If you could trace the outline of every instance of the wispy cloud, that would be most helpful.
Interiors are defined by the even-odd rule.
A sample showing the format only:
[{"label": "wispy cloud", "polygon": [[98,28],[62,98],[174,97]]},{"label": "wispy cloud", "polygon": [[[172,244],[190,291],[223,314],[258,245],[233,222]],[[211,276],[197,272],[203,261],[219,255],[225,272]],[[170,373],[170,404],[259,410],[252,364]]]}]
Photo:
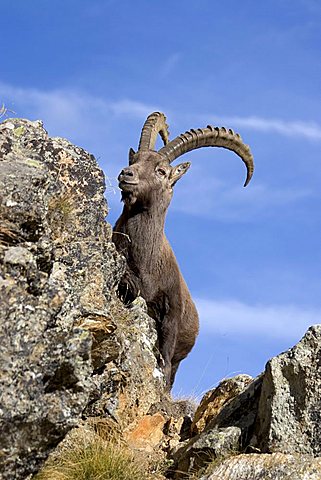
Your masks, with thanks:
[{"label": "wispy cloud", "polygon": [[[109,162],[107,174],[117,176],[118,163],[123,160],[123,154],[116,156],[121,145],[113,140],[118,123],[123,126],[136,119],[142,122],[151,111],[162,108],[158,105],[151,105],[128,99],[113,100],[92,95],[82,91],[66,89],[59,89],[47,91],[29,88],[21,88],[0,83],[0,103],[5,102],[6,106],[16,111],[18,115],[43,120],[50,134],[62,135],[109,159],[113,157],[113,164]],[[263,214],[265,216],[276,211],[283,212],[283,207],[292,206],[311,196],[313,192],[306,188],[293,188],[287,187],[273,188],[257,183],[246,189],[241,188],[243,176],[238,180],[227,185],[215,178],[214,172],[210,171],[204,180],[204,165],[193,161],[193,171],[184,178],[176,189],[171,210],[199,216],[231,221],[247,221]],[[302,136],[312,139],[321,138],[321,127],[302,128],[302,124],[268,120],[256,117],[246,118],[233,117],[229,118],[222,118],[207,116],[199,116],[190,114],[190,118],[179,119],[181,124],[188,124],[193,117],[193,123],[205,124],[205,117],[208,122],[260,129],[266,131],[273,129],[280,134],[289,135],[300,130]],[[127,139],[126,134],[130,129],[124,128],[123,147],[136,138]],[[233,169],[236,176],[239,171],[243,175],[243,166]],[[113,209],[117,199],[113,197],[110,202]],[[231,189],[231,184],[236,185]]]},{"label": "wispy cloud", "polygon": [[200,315],[201,327],[203,332],[219,334],[234,334],[242,336],[281,339],[285,339],[289,341],[298,341],[310,325],[321,323],[321,310],[311,308],[307,309],[293,305],[248,305],[238,301],[233,300],[227,301],[219,301],[197,298],[196,303]]},{"label": "wispy cloud", "polygon": [[[0,101],[7,101],[7,107],[14,110],[30,112],[40,118],[44,118],[51,123],[57,122],[61,125],[65,126],[67,122],[74,124],[80,128],[88,120],[98,119],[95,123],[112,121],[111,116],[131,117],[144,119],[148,114],[155,110],[163,110],[162,106],[155,104],[150,104],[130,99],[114,99],[98,97],[87,92],[75,89],[65,88],[46,91],[34,88],[17,87],[6,84],[0,82]],[[179,114],[175,116],[183,124],[188,124],[191,120],[202,125],[208,123],[238,127],[264,132],[273,132],[282,135],[321,141],[321,125],[307,121],[287,121],[280,119],[272,119],[255,116],[244,117],[234,116],[227,117],[209,114],[194,114]],[[179,54],[175,52],[164,65],[164,70],[170,70],[179,61]]]},{"label": "wispy cloud", "polygon": [[81,133],[85,133],[89,130],[96,131],[105,130],[112,124],[115,117],[136,118],[145,118],[151,111],[156,110],[158,106],[145,104],[141,102],[124,99],[115,101],[110,99],[101,98],[76,89],[59,89],[47,91],[33,88],[22,88],[0,83],[0,97],[1,103],[4,101],[7,107],[17,112],[17,116],[26,115],[30,115],[31,117],[44,120],[45,126],[49,129],[58,130],[63,132],[64,136],[68,136],[72,132],[78,131],[78,138]]},{"label": "wispy cloud", "polygon": [[165,78],[169,76],[173,71],[179,62],[180,58],[181,58],[181,54],[177,52],[175,52],[168,57],[163,64],[160,69],[160,74],[161,78]]},{"label": "wispy cloud", "polygon": [[255,116],[242,117],[234,116],[227,117],[208,114],[209,115],[205,115],[195,115],[194,119],[196,118],[203,124],[208,123],[222,125],[233,126],[233,128],[240,128],[238,127],[264,132],[274,132],[281,135],[292,137],[303,138],[311,140],[321,141],[321,125],[314,122],[294,120],[296,121],[287,121],[280,119],[273,119]]},{"label": "wispy cloud", "polygon": [[127,99],[117,101],[113,102],[106,102],[106,106],[116,115],[121,116],[130,116],[138,118],[144,118],[148,116],[151,112],[159,110],[158,106],[145,104],[141,102],[134,101]]},{"label": "wispy cloud", "polygon": [[74,131],[85,131],[88,126],[88,120],[93,121],[93,117],[98,117],[107,116],[106,106],[103,100],[72,90],[54,90],[48,91],[31,88],[22,88],[0,83],[0,98],[4,100],[7,106],[16,112],[18,116],[30,116],[31,119],[39,119],[44,120],[46,128],[64,132],[64,136],[68,136]]},{"label": "wispy cloud", "polygon": [[209,174],[204,179],[204,171],[202,172],[200,168],[195,168],[191,174],[182,180],[180,185],[176,189],[172,205],[173,210],[200,217],[216,219],[225,221],[242,222],[252,220],[264,216],[275,215],[276,211],[284,215],[285,207],[291,207],[314,195],[313,190],[305,187],[295,189],[290,187],[278,188],[274,187],[269,188],[262,184],[255,184],[245,189],[240,184],[232,187],[228,184],[216,179]]}]

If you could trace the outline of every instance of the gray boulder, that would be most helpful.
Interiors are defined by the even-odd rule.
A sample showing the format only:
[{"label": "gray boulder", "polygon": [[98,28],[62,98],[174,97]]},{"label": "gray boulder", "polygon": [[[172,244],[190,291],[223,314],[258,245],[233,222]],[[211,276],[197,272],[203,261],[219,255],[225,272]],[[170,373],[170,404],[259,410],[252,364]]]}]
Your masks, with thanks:
[{"label": "gray boulder", "polygon": [[[276,478],[321,479],[320,458],[314,461],[314,457],[321,457],[321,325],[315,325],[309,329],[300,342],[294,347],[272,359],[268,362],[264,373],[252,381],[247,378],[243,384],[243,377],[226,380],[204,397],[204,402],[198,409],[193,424],[199,433],[187,441],[178,445],[173,453],[174,468],[184,473],[177,473],[176,478],[195,469],[202,469],[211,457],[221,463],[222,458],[228,457],[209,479],[213,480],[217,478],[254,479]],[[265,453],[277,453],[278,455],[262,455]],[[238,455],[247,451],[249,455]],[[306,470],[307,477],[302,476]],[[256,451],[259,455],[250,454]],[[313,465],[310,470],[307,465]]]},{"label": "gray boulder", "polygon": [[255,432],[251,443],[263,452],[276,452],[309,454],[320,457],[321,450],[321,325],[316,325],[311,327],[296,346],[272,359],[267,363],[264,375],[255,428]]}]

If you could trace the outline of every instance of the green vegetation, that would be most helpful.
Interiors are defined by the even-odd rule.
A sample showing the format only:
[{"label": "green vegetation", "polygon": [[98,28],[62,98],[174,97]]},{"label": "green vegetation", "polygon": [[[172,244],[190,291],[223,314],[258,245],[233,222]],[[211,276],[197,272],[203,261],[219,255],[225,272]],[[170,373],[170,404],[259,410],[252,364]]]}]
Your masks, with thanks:
[{"label": "green vegetation", "polygon": [[21,126],[14,129],[14,135],[16,135],[18,137],[22,136],[25,132],[25,127],[23,126]]}]

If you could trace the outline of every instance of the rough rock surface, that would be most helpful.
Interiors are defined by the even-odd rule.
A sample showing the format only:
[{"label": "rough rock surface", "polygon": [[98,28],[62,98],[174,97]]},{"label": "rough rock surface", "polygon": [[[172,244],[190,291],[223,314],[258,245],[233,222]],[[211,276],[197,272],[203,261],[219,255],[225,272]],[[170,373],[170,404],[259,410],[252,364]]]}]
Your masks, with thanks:
[{"label": "rough rock surface", "polygon": [[321,325],[315,325],[309,329],[300,342],[293,348],[269,361],[267,364],[264,376],[255,429],[255,434],[251,443],[264,452],[274,452],[311,454],[320,457],[321,450]]},{"label": "rough rock surface", "polygon": [[206,393],[202,399],[195,413],[192,424],[191,429],[193,435],[199,434],[203,431],[213,418],[217,417],[220,412],[226,403],[243,391],[246,386],[250,384],[253,379],[247,375],[238,375],[232,378],[224,380],[215,388]]},{"label": "rough rock surface", "polygon": [[229,427],[222,429],[215,429],[204,432],[193,439],[189,442],[184,442],[183,446],[172,455],[173,462],[172,473],[174,479],[180,479],[192,474],[201,469],[214,459],[221,459],[232,455],[239,451],[241,439],[241,430],[237,427]]},{"label": "rough rock surface", "polygon": [[278,453],[272,454],[256,454],[240,455],[233,457],[227,459],[215,466],[215,464],[209,468],[209,473],[201,477],[200,480],[321,480],[321,458],[314,458],[307,455],[294,455]]},{"label": "rough rock surface", "polygon": [[[147,314],[147,307],[145,301],[139,297],[126,309],[117,298],[112,300],[109,305],[111,318],[117,327],[108,340],[113,347],[108,347],[115,353],[105,367],[94,372],[93,381],[95,386],[88,406],[85,412],[87,416],[111,417],[124,429],[132,423],[138,417],[147,414],[153,404],[159,402],[164,392],[164,377],[157,364],[157,336],[155,323]],[[104,356],[106,352],[102,349]]]},{"label": "rough rock surface", "polygon": [[[0,410],[0,472],[4,480],[19,479],[37,470],[50,451],[77,422],[88,402],[87,415],[102,415],[128,424],[137,414],[146,413],[154,401],[158,401],[162,392],[162,375],[158,369],[155,355],[156,335],[153,323],[139,303],[128,309],[124,308],[116,298],[115,289],[124,269],[124,260],[119,256],[111,242],[111,227],[105,221],[107,206],[104,197],[104,177],[93,156],[64,139],[50,138],[41,123],[18,119],[10,119],[0,124],[0,350],[1,387]],[[128,412],[120,419],[121,412]]]},{"label": "rough rock surface", "polygon": [[132,448],[145,450],[146,451],[153,451],[153,449],[159,445],[163,438],[163,432],[164,426],[166,422],[165,418],[159,413],[152,415],[146,415],[140,418],[137,422],[135,426],[125,433],[125,438],[127,442]]},{"label": "rough rock surface", "polygon": [[219,428],[221,429],[234,426],[240,428],[242,435],[241,434],[240,449],[242,450],[248,447],[254,430],[262,385],[262,375],[260,375],[250,383],[237,395],[224,405],[218,415],[211,420],[206,427],[206,431]]},{"label": "rough rock surface", "polygon": [[[204,468],[210,458],[216,458],[219,462],[233,453],[233,458],[225,460],[210,478],[253,479],[277,478],[321,479],[320,458],[314,462],[313,457],[320,457],[321,449],[321,325],[311,326],[302,339],[296,346],[274,358],[268,362],[264,373],[251,382],[249,378],[243,383],[242,376],[222,382],[217,388],[207,394],[197,410],[191,429],[199,432],[196,436],[178,445],[172,453],[174,468],[183,473],[177,473],[175,478],[179,478],[187,473]],[[251,456],[250,452],[257,452],[263,454]],[[235,391],[234,399],[227,397]],[[278,455],[262,455],[265,453],[278,453]],[[249,455],[236,455],[247,451]]]},{"label": "rough rock surface", "polygon": [[248,375],[241,375],[222,381],[217,387],[206,394],[196,412],[192,425],[192,431],[198,429],[199,433],[176,447],[171,454],[173,461],[173,471],[177,471],[174,478],[180,478],[187,474],[202,468],[212,459],[228,456],[244,449],[252,435],[261,385],[261,378],[253,380]]}]

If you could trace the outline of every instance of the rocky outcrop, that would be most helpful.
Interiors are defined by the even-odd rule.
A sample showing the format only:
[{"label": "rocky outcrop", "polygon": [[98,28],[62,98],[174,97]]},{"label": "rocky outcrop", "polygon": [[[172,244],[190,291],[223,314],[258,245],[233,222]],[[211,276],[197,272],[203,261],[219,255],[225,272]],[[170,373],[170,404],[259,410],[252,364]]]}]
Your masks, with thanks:
[{"label": "rocky outcrop", "polygon": [[[207,476],[201,477],[208,480],[221,479],[288,479],[321,479],[320,447],[321,443],[320,421],[321,405],[321,377],[320,373],[321,337],[321,324],[310,328],[300,342],[290,350],[274,358],[267,363],[264,374],[251,381],[249,377],[240,376],[224,381],[215,389],[206,394],[196,412],[192,426],[192,438],[178,445],[172,452],[174,478],[186,478],[186,474],[204,470],[209,462],[215,460]],[[276,455],[265,455],[266,451]],[[244,452],[249,455],[239,455]]]},{"label": "rocky outcrop", "polygon": [[269,361],[266,366],[255,427],[255,434],[252,439],[252,444],[263,452],[276,452],[309,454],[315,456],[321,456],[321,325],[317,325],[310,328],[300,342],[293,348]]},{"label": "rocky outcrop", "polygon": [[[186,474],[202,469],[211,460],[217,458],[223,458],[244,450],[249,443],[253,433],[261,388],[262,378],[253,379],[245,374],[222,381],[215,389],[207,393],[203,398],[196,412],[192,426],[191,438],[176,447],[172,453],[174,478],[185,478]],[[204,429],[195,435],[195,425],[204,425]]]},{"label": "rocky outcrop", "polygon": [[[88,406],[85,411],[86,416],[103,417],[112,418],[124,430],[139,417],[147,414],[153,404],[160,401],[165,388],[163,375],[158,365],[157,335],[154,321],[147,314],[147,308],[143,299],[139,297],[126,309],[115,297],[109,304],[109,314],[116,329],[109,337],[104,345],[114,354],[105,360],[104,366],[95,370],[92,379],[94,386]],[[100,347],[104,358],[107,354],[105,349]],[[103,329],[104,325],[98,328]]]},{"label": "rocky outcrop", "polygon": [[251,383],[253,379],[247,375],[237,375],[239,376],[224,380],[215,388],[206,393],[202,399],[195,413],[191,429],[193,435],[196,435],[202,432],[213,419],[216,418],[223,408],[230,400],[234,398],[243,391],[245,387]]},{"label": "rocky outcrop", "polygon": [[107,206],[104,196],[104,176],[92,155],[62,138],[50,138],[41,123],[18,119],[8,119],[0,125],[0,340],[1,395],[0,402],[0,472],[4,480],[25,478],[27,474],[35,472],[52,449],[78,421],[81,415],[100,415],[125,425],[130,423],[137,415],[146,414],[152,403],[159,401],[162,390],[162,375],[157,366],[157,338],[154,323],[148,316],[143,301],[138,299],[130,308],[125,308],[116,297],[115,290],[124,268],[124,260],[116,251],[111,241],[111,226],[105,221]]},{"label": "rocky outcrop", "polygon": [[321,479],[320,449],[321,391],[320,361],[321,351],[321,325],[311,327],[298,345],[269,361],[263,374],[254,379],[244,374],[225,381],[205,395],[195,413],[192,405],[185,401],[174,402],[169,395],[164,395],[164,382],[158,350],[155,323],[148,315],[145,301],[138,297],[131,305],[123,305],[116,295],[117,286],[124,270],[124,260],[116,251],[111,239],[111,226],[105,221],[107,206],[104,197],[104,177],[93,156],[64,139],[50,138],[40,122],[11,119],[0,124],[0,382],[0,479],[20,480],[37,471],[52,450],[59,444],[56,455],[63,451],[65,443],[72,446],[75,430],[60,442],[73,427],[79,426],[78,433],[87,436],[118,437],[140,455],[160,458],[164,465],[172,465],[166,473],[168,479],[185,478],[192,474],[204,480],[265,480],[314,480]]}]

